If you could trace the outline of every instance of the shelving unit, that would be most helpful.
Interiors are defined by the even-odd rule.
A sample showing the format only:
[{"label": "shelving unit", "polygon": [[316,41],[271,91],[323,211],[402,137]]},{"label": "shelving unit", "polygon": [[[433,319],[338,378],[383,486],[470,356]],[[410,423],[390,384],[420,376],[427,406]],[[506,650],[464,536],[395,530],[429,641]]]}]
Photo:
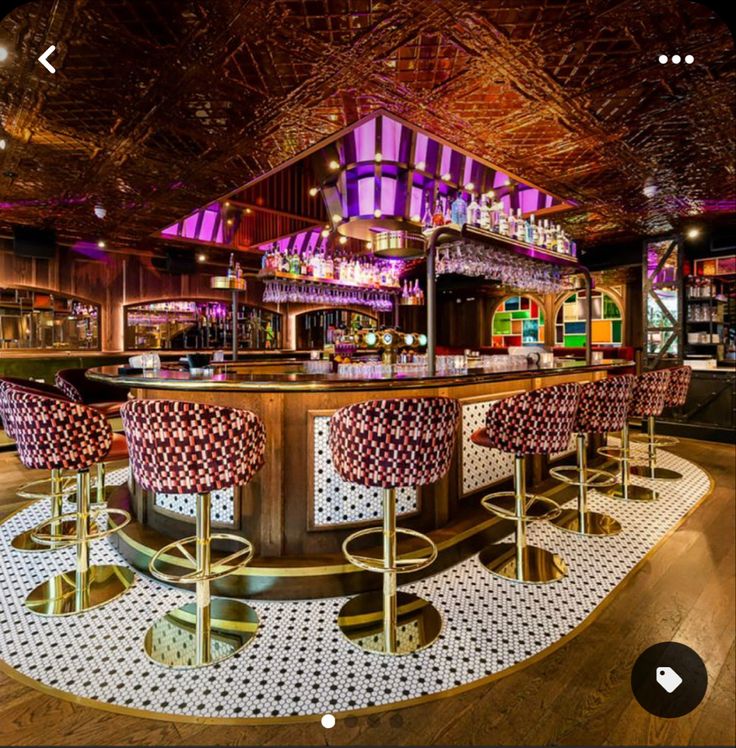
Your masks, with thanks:
[{"label": "shelving unit", "polygon": [[690,276],[687,280],[685,291],[686,310],[685,327],[686,332],[684,344],[686,358],[689,351],[695,356],[711,355],[719,360],[723,359],[723,337],[724,313],[727,300],[723,294],[723,281],[716,277]]}]

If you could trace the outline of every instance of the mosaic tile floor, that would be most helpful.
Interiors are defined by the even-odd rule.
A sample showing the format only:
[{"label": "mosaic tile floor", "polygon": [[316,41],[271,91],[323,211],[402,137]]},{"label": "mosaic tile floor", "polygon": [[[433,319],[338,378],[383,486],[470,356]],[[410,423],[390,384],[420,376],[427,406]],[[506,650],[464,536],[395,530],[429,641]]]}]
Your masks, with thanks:
[{"label": "mosaic tile floor", "polygon": [[[168,610],[194,598],[185,591],[169,589],[139,575],[134,587],[114,602],[75,618],[41,618],[23,608],[23,597],[43,578],[74,567],[73,548],[30,556],[11,551],[10,538],[46,517],[47,502],[35,503],[0,525],[0,658],[14,670],[47,687],[125,711],[130,708],[153,717],[231,719],[307,718],[328,713],[338,714],[430,696],[495,675],[549,647],[581,624],[644,556],[710,489],[710,477],[693,463],[661,451],[659,465],[683,472],[683,480],[659,483],[660,499],[652,504],[626,503],[591,493],[591,509],[609,512],[623,523],[624,531],[615,537],[583,538],[539,522],[529,529],[529,542],[557,551],[569,564],[569,577],[547,586],[522,586],[500,580],[487,573],[475,556],[441,573],[403,588],[432,600],[445,622],[440,639],[428,650],[395,659],[364,653],[343,639],[334,622],[345,598],[282,602],[254,601],[262,625],[253,645],[226,661],[198,670],[175,671],[151,663],[142,651],[142,639],[148,625]],[[92,563],[125,563],[104,540],[93,545]],[[111,474],[110,481],[123,482],[125,470]],[[653,482],[635,477],[633,482],[653,486]]]}]

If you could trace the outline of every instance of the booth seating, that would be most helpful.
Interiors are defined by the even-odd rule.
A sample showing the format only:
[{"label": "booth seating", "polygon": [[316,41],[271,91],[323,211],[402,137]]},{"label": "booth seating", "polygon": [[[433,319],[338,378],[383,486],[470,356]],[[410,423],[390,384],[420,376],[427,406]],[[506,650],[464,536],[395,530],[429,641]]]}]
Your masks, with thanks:
[{"label": "booth seating", "polygon": [[[627,417],[643,418],[660,415],[663,409],[669,381],[669,370],[648,371],[636,376]],[[629,427],[627,418],[621,430],[621,447],[600,447],[598,453],[620,462],[620,482],[604,491],[607,495],[617,498],[634,501],[654,501],[657,497],[656,492],[648,487],[631,484],[631,451]]]},{"label": "booth seating", "polygon": [[[259,417],[247,410],[170,400],[132,400],[123,405],[121,415],[130,448],[130,465],[135,479],[147,490],[165,493],[196,494],[196,535],[177,540],[159,549],[149,562],[149,572],[166,583],[196,584],[196,600],[176,608],[157,620],[147,631],[144,642],[145,653],[155,662],[171,667],[184,668],[206,666],[230,657],[252,641],[258,631],[258,616],[251,606],[240,600],[210,597],[210,582],[234,573],[248,564],[254,553],[252,542],[239,535],[211,532],[211,492],[218,489],[241,486],[249,482],[264,463],[265,429]],[[212,559],[211,548],[212,540],[226,541],[239,547],[224,558]],[[171,556],[189,563],[192,570],[183,574],[171,574],[165,560]]]},{"label": "booth seating", "polygon": [[[383,495],[383,528],[367,528],[351,534],[343,543],[343,551],[347,560],[361,569],[382,575],[382,593],[367,592],[350,599],[339,611],[338,625],[344,635],[354,644],[367,651],[389,655],[405,655],[429,646],[440,633],[442,621],[439,613],[432,603],[416,595],[397,590],[397,574],[416,572],[432,564],[439,552],[430,538],[414,530],[396,527],[396,489],[408,487],[414,488],[435,482],[448,472],[455,445],[460,409],[458,400],[442,397],[425,397],[376,400],[349,405],[335,412],[330,419],[329,444],[335,469],[343,480],[363,486],[381,488]],[[382,556],[377,556],[349,549],[358,539],[376,536],[382,539]],[[419,540],[423,549],[399,556],[397,546],[397,535]]]},{"label": "booth seating", "polygon": [[55,384],[70,400],[92,406],[108,418],[114,418],[120,416],[120,407],[127,399],[129,389],[109,385],[105,383],[91,380],[86,377],[86,368],[71,368],[58,371],[55,378]]},{"label": "booth seating", "polygon": [[[125,592],[134,582],[134,574],[129,568],[117,565],[90,565],[90,543],[120,531],[132,518],[125,510],[105,508],[90,509],[89,467],[108,458],[112,443],[112,432],[106,419],[97,411],[84,405],[32,392],[6,384],[4,392],[5,407],[16,441],[20,460],[27,468],[54,471],[70,470],[77,473],[77,511],[66,514],[55,514],[32,529],[31,536],[34,542],[54,546],[76,545],[76,568],[47,579],[32,590],[25,599],[25,606],[34,613],[45,616],[62,616],[81,613],[109,602]],[[103,517],[109,521],[106,529],[97,529],[96,520]],[[109,523],[110,517],[118,519],[115,523]],[[73,521],[73,531],[68,527]]]},{"label": "booth seating", "polygon": [[635,376],[628,375],[603,379],[581,385],[580,397],[573,427],[576,438],[577,465],[573,466],[561,466],[552,468],[549,475],[556,479],[578,487],[577,509],[564,509],[559,516],[550,521],[558,527],[584,535],[608,536],[619,533],[622,527],[617,520],[605,514],[589,511],[587,507],[588,488],[600,489],[616,484],[616,475],[603,470],[587,468],[587,443],[589,434],[604,434],[610,431],[620,431],[625,424]]},{"label": "booth seating", "polygon": [[[632,441],[647,444],[647,465],[639,466],[634,466],[630,469],[632,474],[658,480],[677,480],[683,477],[681,473],[677,471],[657,466],[657,448],[676,445],[679,440],[671,436],[655,435],[655,415],[648,415],[647,420],[647,434],[638,434],[632,437]],[[669,373],[669,382],[664,401],[664,408],[678,408],[683,406],[686,402],[692,376],[692,368],[688,366],[679,366],[666,369]]]},{"label": "booth seating", "polygon": [[487,494],[481,501],[482,507],[498,517],[515,522],[515,543],[494,543],[480,552],[479,559],[491,573],[514,582],[531,583],[545,583],[559,580],[567,574],[567,565],[556,553],[527,544],[527,524],[531,521],[551,520],[561,515],[561,507],[547,496],[526,494],[526,456],[536,454],[551,454],[565,450],[570,440],[579,399],[579,385],[570,383],[543,388],[503,399],[491,406],[486,417],[486,426],[474,432],[470,439],[478,446],[497,449],[514,455],[514,490]]}]

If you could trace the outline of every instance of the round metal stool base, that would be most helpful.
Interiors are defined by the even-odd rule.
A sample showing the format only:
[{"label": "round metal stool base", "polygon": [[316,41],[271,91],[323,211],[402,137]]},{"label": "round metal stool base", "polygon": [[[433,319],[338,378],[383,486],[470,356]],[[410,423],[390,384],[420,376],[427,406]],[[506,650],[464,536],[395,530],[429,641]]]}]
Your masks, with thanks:
[{"label": "round metal stool base", "polygon": [[658,480],[677,480],[682,479],[683,475],[676,471],[665,468],[656,467],[652,470],[647,466],[644,465],[640,466],[634,466],[630,468],[630,474],[646,478]]},{"label": "round metal stool base", "polygon": [[[70,545],[69,543],[61,542],[52,544],[46,543],[39,543],[33,539],[32,534],[35,528],[23,532],[12,539],[11,546],[18,551],[31,553],[57,550]],[[75,522],[71,521],[66,521],[61,524],[61,533],[66,534],[71,534],[76,528]]]},{"label": "round metal stool base", "polygon": [[340,610],[337,623],[342,633],[351,643],[367,652],[392,656],[410,654],[425,648],[432,644],[439,636],[442,626],[442,620],[440,614],[431,602],[408,592],[397,591],[397,620],[396,651],[387,651],[383,622],[383,595],[379,592],[367,592],[350,599]]},{"label": "round metal stool base", "polygon": [[589,511],[585,512],[581,522],[580,512],[576,509],[565,509],[560,516],[550,522],[554,525],[563,530],[586,536],[611,536],[620,533],[622,529],[621,524],[614,518],[604,514]]},{"label": "round metal stool base", "polygon": [[243,601],[226,598],[211,598],[209,627],[203,631],[197,630],[197,605],[193,602],[174,609],[155,621],[145,634],[144,649],[149,658],[158,664],[177,669],[204,667],[229,658],[246,647],[255,639],[259,626],[259,618],[254,609]]},{"label": "round metal stool base", "polygon": [[526,546],[523,551],[523,560],[521,574],[517,573],[517,546],[512,543],[499,543],[488,546],[479,553],[479,561],[493,574],[507,580],[521,583],[542,584],[558,581],[567,575],[567,564],[557,555],[545,549],[533,546]]},{"label": "round metal stool base", "polygon": [[78,614],[101,606],[117,598],[129,589],[135,581],[135,576],[132,570],[126,567],[117,565],[99,565],[90,567],[86,574],[80,574],[73,570],[53,577],[38,585],[26,598],[25,606],[35,614],[46,616],[65,616]]},{"label": "round metal stool base", "polygon": [[657,500],[657,496],[656,492],[648,488],[636,485],[629,485],[626,490],[622,484],[618,484],[608,489],[601,492],[607,496],[624,500],[649,502]]}]

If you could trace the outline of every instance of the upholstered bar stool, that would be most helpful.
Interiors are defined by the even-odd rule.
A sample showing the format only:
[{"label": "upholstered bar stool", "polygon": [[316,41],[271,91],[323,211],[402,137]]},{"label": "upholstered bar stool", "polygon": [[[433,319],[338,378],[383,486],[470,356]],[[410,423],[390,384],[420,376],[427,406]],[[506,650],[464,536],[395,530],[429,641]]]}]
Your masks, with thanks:
[{"label": "upholstered bar stool", "polygon": [[[50,477],[25,483],[17,490],[17,497],[33,500],[49,500],[51,517],[57,520],[56,529],[68,534],[73,529],[74,523],[68,521],[62,531],[57,519],[62,513],[62,500],[76,493],[76,479],[72,476],[64,476],[62,469],[51,469]],[[56,387],[24,379],[3,377],[0,381],[0,416],[3,422],[5,432],[8,437],[15,440],[14,431],[10,413],[6,403],[5,392],[7,385],[44,395],[66,399]],[[11,544],[14,549],[24,552],[48,552],[64,546],[64,543],[50,544],[37,543],[32,537],[32,531],[30,527],[13,538]]]},{"label": "upholstered bar stool", "polygon": [[577,509],[563,509],[561,514],[550,521],[557,527],[584,535],[595,535],[606,536],[621,532],[621,524],[609,515],[589,511],[587,507],[588,489],[600,489],[616,484],[616,475],[603,470],[587,468],[587,446],[588,434],[603,434],[609,431],[620,431],[625,424],[634,381],[634,375],[623,375],[595,381],[581,385],[580,397],[573,427],[576,438],[576,465],[555,467],[550,470],[550,476],[561,481],[578,487]]},{"label": "upholstered bar stool", "polygon": [[579,397],[579,385],[571,383],[548,387],[509,397],[494,404],[487,413],[486,427],[473,432],[471,439],[476,445],[500,450],[514,455],[514,491],[489,493],[481,501],[482,506],[492,514],[515,522],[515,543],[494,543],[480,552],[479,559],[491,573],[512,581],[526,583],[546,583],[558,580],[567,575],[567,565],[557,554],[527,543],[527,522],[551,520],[560,515],[561,509],[558,504],[546,496],[528,494],[526,488],[526,456],[534,454],[549,454],[566,450],[571,435]]},{"label": "upholstered bar stool", "polygon": [[[76,545],[77,557],[75,569],[55,576],[38,585],[26,598],[25,606],[38,615],[60,616],[80,613],[111,601],[127,590],[134,583],[134,574],[129,568],[117,565],[90,565],[90,542],[110,535],[125,526],[132,519],[126,511],[115,509],[90,510],[89,468],[108,454],[112,439],[111,430],[105,418],[96,411],[85,406],[7,386],[5,396],[20,459],[27,468],[52,470],[74,470],[77,474],[77,511],[52,517],[31,530],[34,542],[51,545],[66,544]],[[95,519],[117,517],[116,525],[103,530],[96,527]],[[74,521],[74,529],[71,533],[66,529],[69,519]]]},{"label": "upholstered bar stool", "polygon": [[[128,389],[115,387],[104,383],[90,380],[86,377],[86,369],[62,369],[55,374],[55,385],[61,391],[72,401],[84,404],[95,409],[108,419],[118,417],[120,413],[120,408],[127,398]],[[128,458],[127,445],[123,436],[119,434],[113,434],[114,441],[108,459],[97,464],[96,468],[95,489],[93,499],[94,503],[101,505],[106,503],[106,486],[105,482],[107,467],[107,463]]]},{"label": "upholstered bar stool", "polygon": [[[244,601],[210,597],[210,582],[233,573],[248,564],[253,555],[253,547],[250,541],[238,535],[211,532],[211,491],[247,484],[264,463],[265,429],[259,417],[247,410],[170,400],[133,400],[122,405],[121,416],[129,445],[131,469],[137,482],[147,490],[165,493],[196,493],[196,535],[172,542],[159,550],[149,561],[150,574],[164,582],[196,585],[196,599],[168,613],[153,623],[146,633],[143,647],[153,661],[170,667],[185,668],[208,665],[232,656],[252,641],[258,630],[258,616]],[[237,544],[241,548],[221,559],[211,559],[212,540],[222,540]],[[174,575],[166,570],[167,559],[190,564],[192,571]]]},{"label": "upholstered bar stool", "polygon": [[[680,441],[674,437],[655,434],[655,415],[649,415],[647,419],[647,433],[632,436],[631,441],[647,444],[647,465],[641,466],[634,466],[630,469],[632,474],[652,479],[663,480],[677,480],[683,477],[680,472],[657,466],[657,448],[672,446]],[[669,381],[664,401],[664,408],[673,408],[682,407],[686,402],[693,369],[689,366],[680,366],[666,369],[669,373]]]},{"label": "upholstered bar stool", "polygon": [[[374,400],[347,406],[335,412],[330,419],[329,444],[335,469],[343,480],[364,486],[381,488],[383,492],[383,527],[362,529],[350,535],[342,545],[346,559],[359,568],[383,575],[382,592],[367,592],[350,599],[339,611],[338,625],[345,636],[354,644],[368,651],[388,655],[405,655],[428,646],[439,636],[442,623],[440,614],[430,602],[416,595],[397,590],[397,574],[415,572],[430,565],[437,558],[437,548],[429,538],[413,529],[396,528],[396,489],[431,484],[447,473],[453,453],[460,410],[457,400],[441,397]],[[383,554],[379,557],[352,552],[349,546],[358,538],[377,535],[382,538]],[[397,535],[418,539],[428,550],[399,557],[397,547]]]},{"label": "upholstered bar stool", "polygon": [[654,501],[657,497],[656,492],[647,487],[631,484],[631,450],[628,417],[647,418],[651,415],[659,415],[662,411],[669,381],[669,370],[658,370],[636,375],[627,417],[621,430],[621,447],[599,447],[598,453],[620,462],[620,482],[606,489],[603,493],[616,498],[634,501]]}]

